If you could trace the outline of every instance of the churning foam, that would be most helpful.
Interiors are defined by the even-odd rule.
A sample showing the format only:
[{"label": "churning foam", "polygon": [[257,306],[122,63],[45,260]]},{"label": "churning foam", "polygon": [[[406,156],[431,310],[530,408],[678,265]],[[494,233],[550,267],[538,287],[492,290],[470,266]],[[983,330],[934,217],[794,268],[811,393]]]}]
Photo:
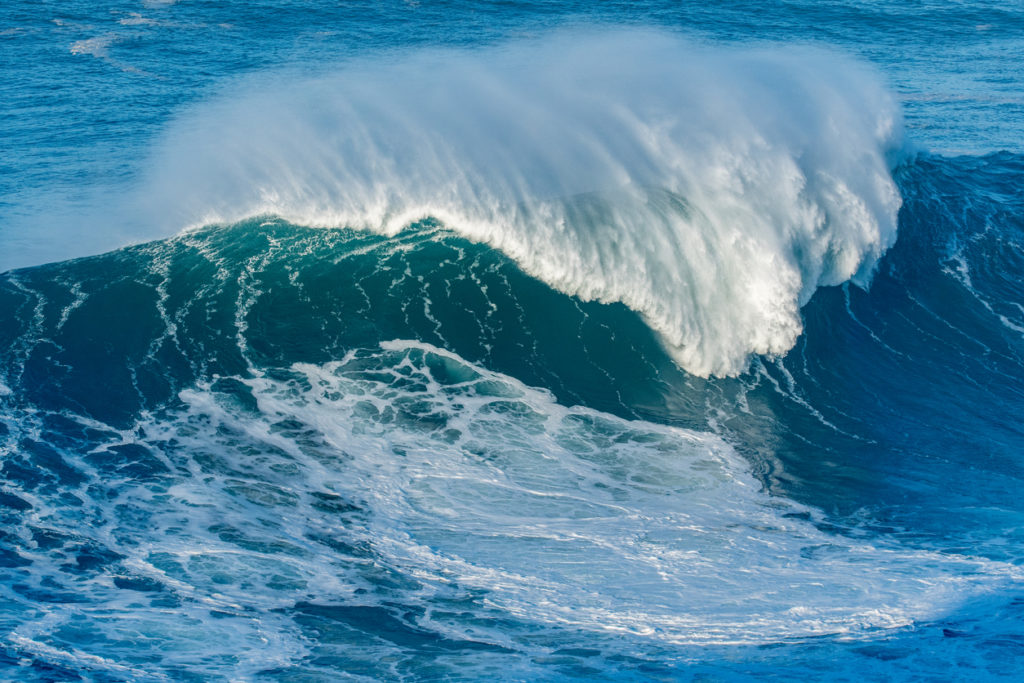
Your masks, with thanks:
[{"label": "churning foam", "polygon": [[[34,565],[6,618],[15,654],[149,681],[142,674],[201,669],[206,677],[247,680],[282,666],[316,667],[319,659],[365,670],[450,645],[485,658],[497,648],[513,658],[535,661],[563,648],[594,648],[608,661],[645,655],[669,645],[764,644],[821,636],[867,639],[891,629],[932,621],[1020,580],[1020,570],[1002,563],[899,546],[874,535],[841,535],[818,528],[815,510],[766,494],[737,452],[717,436],[557,404],[552,395],[423,343],[397,339],[326,364],[304,364],[207,382],[182,392],[176,405],[143,415],[135,426],[120,432],[78,415],[60,416],[97,436],[92,448],[54,446],[79,478],[53,488],[11,489],[7,497],[32,503],[15,533],[24,538],[39,526],[67,550],[25,548]],[[9,420],[8,445],[41,431],[35,414]],[[66,558],[84,547],[114,558],[104,567],[75,568]],[[303,629],[316,614],[333,615],[313,637]],[[75,599],[55,603],[51,597],[60,586],[76,586]],[[72,494],[82,507],[65,504]]]},{"label": "churning foam", "polygon": [[[261,482],[250,494],[287,528],[301,530],[318,516],[301,502],[329,496],[359,507],[359,521],[330,528],[331,538],[354,547],[373,547],[376,566],[386,566],[420,583],[414,594],[448,590],[483,591],[488,605],[519,621],[614,636],[633,636],[678,643],[763,643],[785,638],[838,634],[855,637],[937,616],[1007,569],[996,563],[887,547],[823,532],[808,520],[814,511],[765,494],[744,461],[728,444],[711,434],[622,419],[585,408],[560,406],[550,394],[470,363],[449,352],[418,342],[394,341],[326,365],[296,364],[288,374],[239,380],[251,391],[256,405],[244,408],[235,396],[203,388],[181,392],[187,416],[161,435],[161,425],[147,425],[146,432],[179,442],[201,462],[211,452],[231,463],[226,488],[239,487],[232,477]],[[222,518],[242,525],[250,539],[265,533],[213,486],[206,475],[173,489],[195,505],[214,504]],[[296,570],[313,577],[317,568],[297,565]]]}]

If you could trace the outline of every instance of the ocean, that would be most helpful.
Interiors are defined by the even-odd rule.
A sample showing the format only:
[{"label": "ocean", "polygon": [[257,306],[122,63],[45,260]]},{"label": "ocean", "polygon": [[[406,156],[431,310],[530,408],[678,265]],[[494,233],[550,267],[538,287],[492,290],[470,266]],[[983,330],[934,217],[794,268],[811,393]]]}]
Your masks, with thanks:
[{"label": "ocean", "polygon": [[1024,678],[1024,61],[1024,4],[984,2],[593,3],[42,1],[7,0],[0,12],[0,681],[986,681]]}]

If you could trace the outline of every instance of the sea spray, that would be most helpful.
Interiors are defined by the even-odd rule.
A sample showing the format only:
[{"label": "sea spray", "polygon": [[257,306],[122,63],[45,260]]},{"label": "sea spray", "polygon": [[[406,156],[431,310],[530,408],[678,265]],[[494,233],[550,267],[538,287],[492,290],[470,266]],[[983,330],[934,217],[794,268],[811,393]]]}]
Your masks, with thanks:
[{"label": "sea spray", "polygon": [[[623,303],[642,315],[680,365],[691,373],[727,375],[743,371],[751,354],[784,354],[803,329],[799,309],[820,285],[867,283],[876,260],[895,240],[899,194],[890,174],[890,154],[901,145],[901,111],[870,69],[832,52],[802,47],[728,47],[697,44],[664,32],[620,29],[563,31],[476,50],[435,50],[346,62],[317,77],[255,77],[179,115],[152,150],[142,187],[120,207],[120,222],[139,238],[172,234],[183,228],[272,213],[300,225],[357,227],[392,235],[425,216],[508,253],[531,275],[581,299]],[[105,203],[102,220],[116,222]]]}]

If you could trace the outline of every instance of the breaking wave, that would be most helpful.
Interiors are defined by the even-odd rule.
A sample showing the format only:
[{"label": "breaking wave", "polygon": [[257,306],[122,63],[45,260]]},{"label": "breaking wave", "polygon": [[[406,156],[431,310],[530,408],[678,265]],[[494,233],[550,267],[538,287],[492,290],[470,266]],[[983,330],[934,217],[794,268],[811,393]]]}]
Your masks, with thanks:
[{"label": "breaking wave", "polygon": [[[808,48],[738,48],[696,44],[662,31],[567,31],[475,51],[440,50],[350,62],[316,78],[253,78],[179,116],[153,150],[142,185],[114,215],[104,201],[102,235],[166,236],[188,226],[235,222],[257,215],[275,215],[298,225],[362,228],[389,235],[429,217],[468,238],[501,249],[533,276],[581,299],[623,303],[644,317],[680,366],[697,375],[734,375],[745,369],[751,354],[783,354],[802,332],[799,309],[820,285],[868,282],[878,257],[895,241],[900,196],[890,173],[901,144],[902,122],[899,108],[872,70],[837,54]],[[132,227],[111,231],[111,221]]]}]

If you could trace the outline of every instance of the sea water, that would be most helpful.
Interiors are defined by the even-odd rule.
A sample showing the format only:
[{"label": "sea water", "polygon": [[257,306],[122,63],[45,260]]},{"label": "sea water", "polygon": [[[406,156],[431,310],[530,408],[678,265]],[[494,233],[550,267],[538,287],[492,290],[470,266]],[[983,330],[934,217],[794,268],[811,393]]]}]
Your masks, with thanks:
[{"label": "sea water", "polygon": [[1024,147],[1024,8],[1004,3],[800,3],[678,7],[671,3],[250,3],[234,6],[183,1],[7,3],[0,11],[3,158],[0,180],[0,679],[35,681],[633,680],[1016,680],[1024,671],[1024,428]]}]

